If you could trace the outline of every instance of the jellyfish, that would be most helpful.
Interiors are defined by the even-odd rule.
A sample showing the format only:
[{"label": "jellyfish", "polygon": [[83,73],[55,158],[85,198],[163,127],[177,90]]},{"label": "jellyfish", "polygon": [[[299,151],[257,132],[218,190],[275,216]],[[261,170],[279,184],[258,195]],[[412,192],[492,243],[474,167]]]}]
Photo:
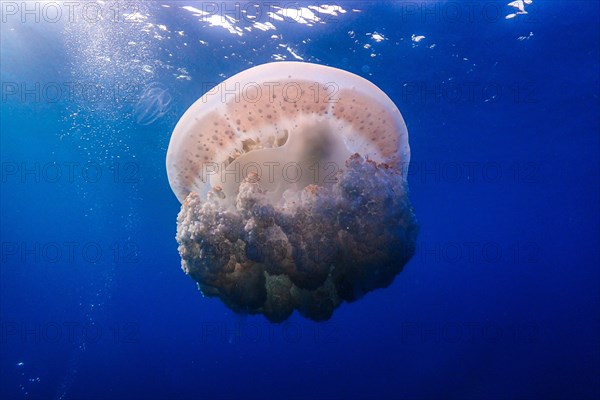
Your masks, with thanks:
[{"label": "jellyfish", "polygon": [[317,321],[327,321],[341,303],[356,301],[370,291],[389,286],[414,254],[418,225],[408,194],[407,176],[410,153],[407,129],[401,113],[389,97],[373,83],[347,71],[307,62],[274,62],[253,67],[231,77],[207,92],[184,113],[173,131],[167,152],[166,165],[170,187],[182,205],[177,218],[176,238],[183,271],[193,279],[204,296],[219,298],[236,313],[261,314],[274,323],[284,321],[296,310],[304,317]]},{"label": "jellyfish", "polygon": [[133,110],[136,123],[145,126],[150,125],[163,116],[168,112],[172,101],[172,97],[167,88],[163,85],[157,82],[153,82],[145,87],[143,92],[139,100],[135,105]]}]

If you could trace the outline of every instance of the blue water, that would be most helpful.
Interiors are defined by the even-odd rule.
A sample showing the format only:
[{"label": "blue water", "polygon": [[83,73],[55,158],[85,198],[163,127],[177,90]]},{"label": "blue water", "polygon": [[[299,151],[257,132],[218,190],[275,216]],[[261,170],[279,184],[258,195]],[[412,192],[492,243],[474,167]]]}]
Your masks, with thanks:
[{"label": "blue water", "polygon": [[[337,14],[298,12],[299,3],[252,6],[229,3],[160,2],[140,4],[137,13],[113,2],[98,6],[104,18],[75,7],[72,18],[63,4],[60,18],[42,3],[28,2],[34,14],[27,14],[22,2],[2,2],[1,59],[1,140],[0,399],[250,399],[257,398],[364,399],[591,399],[600,397],[599,146],[599,9],[597,1],[535,1],[510,19],[518,9],[503,2],[338,2]],[[420,228],[416,254],[390,287],[372,292],[357,302],[342,305],[327,323],[314,323],[295,314],[284,324],[271,324],[263,316],[239,316],[215,299],[202,298],[193,281],[182,272],[174,234],[179,205],[166,180],[165,157],[170,135],[181,114],[212,85],[253,65],[284,59],[301,59],[349,70],[374,82],[394,100],[407,122],[412,156],[409,184]],[[261,30],[255,22],[271,22],[274,29]],[[228,27],[211,23],[228,14]]]}]

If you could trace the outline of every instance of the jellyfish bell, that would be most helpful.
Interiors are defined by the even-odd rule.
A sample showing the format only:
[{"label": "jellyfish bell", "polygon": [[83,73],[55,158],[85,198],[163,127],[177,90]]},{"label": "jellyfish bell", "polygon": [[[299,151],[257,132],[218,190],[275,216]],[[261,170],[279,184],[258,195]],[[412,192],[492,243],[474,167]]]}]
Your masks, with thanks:
[{"label": "jellyfish bell", "polygon": [[[213,186],[226,187],[226,193],[231,193],[245,171],[259,170],[263,184],[273,184],[277,177],[277,184],[285,184],[296,179],[285,179],[287,173],[300,171],[304,174],[298,186],[306,186],[311,178],[324,176],[310,171],[318,166],[342,166],[351,154],[357,153],[376,162],[383,162],[391,166],[401,168],[405,176],[407,171],[401,164],[408,165],[410,158],[407,128],[399,111],[389,97],[374,84],[359,76],[343,70],[321,65],[302,62],[275,62],[257,66],[237,74],[211,89],[188,109],[177,124],[171,138],[167,155],[167,169],[170,185],[181,203],[192,190],[203,195]],[[288,170],[283,170],[286,163]]]},{"label": "jellyfish bell", "polygon": [[220,297],[228,306],[239,312],[262,313],[275,322],[285,320],[296,308],[302,315],[315,320],[327,320],[342,300],[353,301],[369,291],[389,285],[414,253],[417,225],[408,197],[406,177],[410,154],[407,129],[401,114],[390,98],[374,84],[352,73],[331,67],[301,62],[277,62],[257,66],[241,72],[211,89],[186,111],[174,129],[167,153],[167,170],[170,186],[182,205],[178,220],[177,238],[184,271],[194,278],[205,295]]}]

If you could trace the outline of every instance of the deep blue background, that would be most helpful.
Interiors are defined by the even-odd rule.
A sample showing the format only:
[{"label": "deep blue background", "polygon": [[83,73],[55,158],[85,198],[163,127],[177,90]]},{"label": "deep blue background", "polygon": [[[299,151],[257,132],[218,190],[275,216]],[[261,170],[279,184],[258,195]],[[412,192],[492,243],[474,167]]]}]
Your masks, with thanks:
[{"label": "deep blue background", "polygon": [[[462,3],[410,3],[434,11],[413,13],[406,3],[341,3],[348,12],[314,26],[275,21],[277,31],[252,31],[238,37],[219,27],[209,27],[179,7],[190,3],[153,3],[144,10],[153,26],[147,33],[123,24],[56,24],[25,22],[12,18],[2,25],[1,181],[0,358],[0,398],[120,399],[213,398],[516,398],[563,399],[596,398],[600,395],[599,148],[599,13],[597,1],[535,2],[513,20],[503,18],[513,10],[503,2],[484,2],[488,15],[476,8],[472,19],[447,13],[468,8]],[[192,281],[181,272],[174,234],[179,204],[168,186],[164,165],[169,136],[181,113],[213,83],[253,65],[273,60],[273,54],[287,54],[278,44],[286,43],[306,60],[346,69],[372,80],[395,101],[408,124],[412,154],[410,189],[421,227],[417,254],[391,287],[371,293],[356,303],[342,305],[328,323],[312,323],[295,314],[288,322],[274,326],[259,316],[237,316],[217,300],[202,298]],[[51,100],[7,95],[8,85],[86,82],[113,88],[128,82],[140,89],[154,80],[168,87],[174,101],[152,125],[137,125],[130,97],[122,94],[96,101],[85,98]],[[95,183],[80,172],[89,162],[103,174]],[[92,263],[85,247],[103,251],[98,262]],[[53,162],[62,167],[63,175],[53,183]],[[367,34],[376,31],[388,39],[376,44]],[[66,177],[68,163],[76,163],[73,180]],[[67,254],[68,242],[76,246],[72,260]],[[413,34],[426,36],[420,43],[410,41]],[[52,248],[63,250],[54,264]],[[145,74],[139,66],[148,64],[153,72]],[[22,176],[22,168],[41,171]]]}]

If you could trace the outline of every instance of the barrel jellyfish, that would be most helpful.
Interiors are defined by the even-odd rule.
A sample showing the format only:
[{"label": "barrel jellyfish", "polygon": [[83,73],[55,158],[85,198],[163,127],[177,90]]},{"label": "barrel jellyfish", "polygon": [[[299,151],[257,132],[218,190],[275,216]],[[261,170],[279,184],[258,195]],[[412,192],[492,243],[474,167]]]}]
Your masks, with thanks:
[{"label": "barrel jellyfish", "polygon": [[418,227],[408,196],[407,169],[410,158],[407,129],[401,114],[390,98],[374,84],[352,73],[331,67],[302,62],[274,62],[253,67],[231,77],[207,92],[186,111],[177,124],[171,137],[166,160],[169,183],[181,206],[178,216],[176,237],[183,271],[196,281],[204,296],[219,298],[235,312],[251,314],[263,313],[272,322],[283,322],[296,310],[303,316],[316,321],[327,321],[342,301],[353,302],[372,290],[389,286],[414,254]]}]

